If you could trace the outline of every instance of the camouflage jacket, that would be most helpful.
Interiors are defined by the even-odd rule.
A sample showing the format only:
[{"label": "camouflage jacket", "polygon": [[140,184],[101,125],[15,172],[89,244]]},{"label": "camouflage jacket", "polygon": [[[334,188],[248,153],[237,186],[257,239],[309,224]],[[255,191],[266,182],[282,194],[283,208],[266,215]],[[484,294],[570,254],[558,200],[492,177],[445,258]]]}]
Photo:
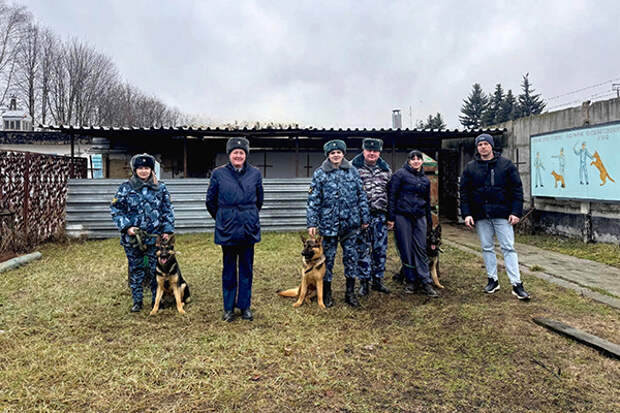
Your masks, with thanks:
[{"label": "camouflage jacket", "polygon": [[[110,206],[110,211],[115,224],[121,232],[121,245],[130,245],[130,236],[126,231],[131,227],[137,227],[150,234],[174,233],[174,213],[169,193],[164,183],[154,184],[150,181],[143,183],[140,187],[137,180],[133,179],[120,185]],[[146,244],[155,244],[155,238],[147,238]]]},{"label": "camouflage jacket", "polygon": [[389,165],[380,157],[375,166],[370,166],[365,163],[363,154],[359,153],[352,161],[353,166],[357,168],[363,183],[363,188],[366,193],[368,198],[369,206],[371,212],[382,212],[387,213],[388,203],[388,184],[392,175]]},{"label": "camouflage jacket", "polygon": [[359,230],[361,225],[369,223],[368,199],[362,188],[362,183],[358,172],[347,159],[343,159],[342,163],[339,168],[334,168],[332,163],[327,158],[321,166],[315,170],[310,187],[307,205],[307,227],[317,227],[322,236],[344,236]]}]

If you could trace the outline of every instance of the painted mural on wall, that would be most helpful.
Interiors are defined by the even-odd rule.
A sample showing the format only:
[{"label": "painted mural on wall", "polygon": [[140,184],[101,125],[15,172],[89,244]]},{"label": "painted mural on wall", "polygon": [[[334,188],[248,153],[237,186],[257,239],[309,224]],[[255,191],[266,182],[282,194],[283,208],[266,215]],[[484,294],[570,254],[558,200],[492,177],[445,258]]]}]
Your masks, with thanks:
[{"label": "painted mural on wall", "polygon": [[532,196],[620,201],[620,123],[614,123],[531,136],[530,141],[530,162],[531,192]]}]

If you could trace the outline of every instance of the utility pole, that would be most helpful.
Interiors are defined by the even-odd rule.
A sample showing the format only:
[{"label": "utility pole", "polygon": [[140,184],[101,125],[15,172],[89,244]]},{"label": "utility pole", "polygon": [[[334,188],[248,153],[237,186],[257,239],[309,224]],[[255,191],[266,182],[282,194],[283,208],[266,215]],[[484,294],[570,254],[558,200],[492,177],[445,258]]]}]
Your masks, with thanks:
[{"label": "utility pole", "polygon": [[612,90],[615,90],[617,93],[617,98],[620,98],[620,83],[612,83]]}]

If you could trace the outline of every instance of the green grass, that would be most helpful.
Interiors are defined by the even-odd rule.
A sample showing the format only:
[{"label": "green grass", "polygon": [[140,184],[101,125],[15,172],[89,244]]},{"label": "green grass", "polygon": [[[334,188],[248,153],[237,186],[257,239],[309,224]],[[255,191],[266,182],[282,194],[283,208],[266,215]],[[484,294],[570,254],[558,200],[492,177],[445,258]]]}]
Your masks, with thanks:
[{"label": "green grass", "polygon": [[[375,292],[362,301],[364,309],[352,309],[343,304],[344,282],[341,263],[335,267],[335,307],[321,311],[315,303],[292,309],[293,300],[276,296],[275,290],[298,285],[301,245],[298,233],[266,233],[256,249],[253,300],[255,322],[238,320],[230,324],[221,322],[221,250],[213,244],[212,235],[189,235],[177,237],[180,265],[194,297],[184,317],[169,307],[153,317],[127,312],[132,302],[126,284],[126,258],[117,240],[43,246],[43,259],[0,276],[0,412],[108,412],[384,412],[504,412],[608,412],[620,409],[620,365],[590,348],[550,332],[530,321],[533,316],[550,317],[613,341],[619,337],[618,311],[532,277],[526,279],[532,302],[518,302],[506,287],[491,296],[482,294],[481,259],[448,247],[441,257],[442,297],[434,300],[403,294],[390,277],[399,267],[392,244],[388,259],[388,286],[394,290],[388,297]],[[500,274],[501,285],[508,285],[506,274]]]},{"label": "green grass", "polygon": [[620,268],[620,245],[605,243],[598,243],[588,244],[584,243],[579,239],[569,238],[560,236],[540,235],[527,235],[519,234],[516,238],[516,242],[532,245],[540,248],[602,263]]}]

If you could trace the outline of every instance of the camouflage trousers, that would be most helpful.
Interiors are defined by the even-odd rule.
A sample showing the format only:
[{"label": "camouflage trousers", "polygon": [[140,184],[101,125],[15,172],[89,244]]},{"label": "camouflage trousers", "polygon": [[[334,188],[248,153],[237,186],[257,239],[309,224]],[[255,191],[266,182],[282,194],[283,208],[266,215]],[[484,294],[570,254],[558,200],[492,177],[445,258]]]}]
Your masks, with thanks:
[{"label": "camouflage trousers", "polygon": [[370,222],[367,229],[361,231],[357,238],[357,245],[358,259],[357,263],[358,269],[358,279],[384,278],[388,241],[387,219],[385,214],[380,212],[372,212]]},{"label": "camouflage trousers", "polygon": [[356,246],[357,232],[353,232],[344,236],[329,237],[327,236],[323,237],[323,245],[325,257],[326,269],[324,280],[331,282],[333,277],[333,270],[338,243],[340,243],[343,252],[342,257],[345,278],[355,278],[357,273],[357,251]]},{"label": "camouflage trousers", "polygon": [[142,252],[139,248],[135,248],[130,246],[123,246],[128,259],[129,273],[129,285],[131,290],[132,298],[134,303],[142,303],[143,297],[143,283],[147,274],[144,267],[144,259],[145,255],[148,256],[148,262],[151,292],[154,299],[157,287],[157,283],[155,275],[156,259],[156,249],[155,245],[149,245],[146,251]]}]

